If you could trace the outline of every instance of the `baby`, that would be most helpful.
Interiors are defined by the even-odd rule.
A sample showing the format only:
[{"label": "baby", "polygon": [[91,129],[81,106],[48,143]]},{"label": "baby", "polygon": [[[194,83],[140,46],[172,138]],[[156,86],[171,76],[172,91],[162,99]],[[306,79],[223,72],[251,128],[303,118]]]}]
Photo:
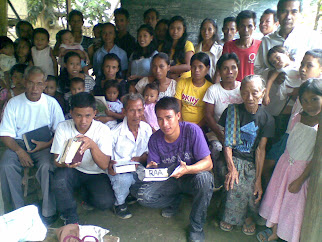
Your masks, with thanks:
[{"label": "baby", "polygon": [[158,124],[157,119],[155,112],[155,106],[158,99],[159,93],[159,86],[155,83],[154,82],[146,85],[143,94],[145,102],[144,107],[144,121],[146,122],[152,127],[153,131],[154,132],[160,129]]},{"label": "baby", "polygon": [[1,86],[0,88],[4,88],[9,89],[9,81],[10,77],[9,72],[12,67],[16,64],[16,60],[14,54],[14,46],[13,41],[9,38],[5,36],[0,36],[0,80]]}]

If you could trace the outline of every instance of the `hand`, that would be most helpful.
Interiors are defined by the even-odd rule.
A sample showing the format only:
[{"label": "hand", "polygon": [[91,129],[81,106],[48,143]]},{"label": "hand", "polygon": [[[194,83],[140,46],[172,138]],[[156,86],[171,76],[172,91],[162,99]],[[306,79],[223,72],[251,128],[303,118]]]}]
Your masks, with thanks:
[{"label": "hand", "polygon": [[134,80],[139,78],[140,77],[136,75],[132,75],[128,77],[127,80],[130,80],[128,81],[133,80]]},{"label": "hand", "polygon": [[290,193],[294,193],[294,194],[299,192],[302,186],[302,181],[298,179],[294,180],[288,187],[288,189]]},{"label": "hand", "polygon": [[117,174],[114,170],[113,167],[113,165],[117,163],[116,161],[112,160],[110,160],[108,168],[108,174],[114,176]]},{"label": "hand", "polygon": [[158,168],[158,164],[156,162],[152,161],[151,162],[147,164],[146,168]]},{"label": "hand", "polygon": [[32,144],[33,143],[37,145],[36,146],[33,150],[27,152],[30,153],[34,153],[38,151],[42,150],[48,147],[48,142],[38,141],[31,139]]},{"label": "hand", "polygon": [[72,164],[66,164],[65,162],[66,167],[71,168],[76,168],[77,167],[82,163],[80,162]]},{"label": "hand", "polygon": [[269,106],[270,100],[270,99],[269,95],[265,94],[264,98],[263,99],[263,103],[262,101],[263,105],[267,106],[268,104]]},{"label": "hand", "polygon": [[255,200],[255,204],[257,204],[261,199],[263,193],[261,184],[261,180],[257,180],[255,181],[254,192],[254,196],[258,196],[257,197]]},{"label": "hand", "polygon": [[94,141],[86,136],[82,135],[78,135],[75,137],[79,138],[79,141],[83,142],[83,143],[80,148],[80,153],[82,156],[87,149],[92,149],[95,143],[94,142]]},{"label": "hand", "polygon": [[22,149],[16,152],[16,153],[18,156],[20,162],[23,167],[33,167],[34,165],[32,160],[29,155],[25,150]]},{"label": "hand", "polygon": [[279,73],[279,74],[276,78],[274,82],[275,82],[279,85],[283,83],[285,81],[286,77],[286,73],[284,72],[283,72]]},{"label": "hand", "polygon": [[227,175],[226,174],[225,183],[225,188],[227,191],[231,189],[233,189],[233,187],[234,183],[238,184],[239,183],[239,179],[238,177],[239,175],[235,167],[230,171],[229,171]]},{"label": "hand", "polygon": [[189,171],[187,166],[185,162],[181,161],[180,160],[180,165],[179,169],[170,176],[171,177],[173,177],[177,179],[181,177],[186,174],[188,174]]},{"label": "hand", "polygon": [[100,116],[95,116],[94,119],[95,120],[99,121],[103,123],[105,123],[103,121],[104,117]]}]

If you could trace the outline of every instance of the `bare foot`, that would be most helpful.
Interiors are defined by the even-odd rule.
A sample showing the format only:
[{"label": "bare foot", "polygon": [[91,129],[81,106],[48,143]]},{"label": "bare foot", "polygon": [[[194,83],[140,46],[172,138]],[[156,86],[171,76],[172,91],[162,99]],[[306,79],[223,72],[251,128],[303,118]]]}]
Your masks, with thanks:
[{"label": "bare foot", "polygon": [[275,232],[275,234],[273,233],[272,235],[268,237],[268,241],[278,240],[277,239],[279,238]]},{"label": "bare foot", "polygon": [[230,224],[223,221],[220,221],[220,228],[224,231],[228,231],[228,232],[232,230],[233,228],[234,227]]}]

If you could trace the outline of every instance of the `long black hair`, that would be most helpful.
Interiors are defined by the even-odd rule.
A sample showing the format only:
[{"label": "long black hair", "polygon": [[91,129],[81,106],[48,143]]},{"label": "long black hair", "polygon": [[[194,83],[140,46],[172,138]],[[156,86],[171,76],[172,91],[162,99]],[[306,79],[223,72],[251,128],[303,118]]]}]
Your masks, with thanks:
[{"label": "long black hair", "polygon": [[[199,52],[197,53],[192,56],[190,61],[190,65],[192,65],[192,63],[196,60],[200,61],[202,63],[207,67],[209,66],[210,68],[210,59],[208,55],[209,54],[207,54],[203,52]],[[209,74],[207,73],[205,77],[205,79],[209,81],[210,82],[212,82],[212,80]]]},{"label": "long black hair", "polygon": [[[114,60],[118,62],[118,67],[119,69],[117,73],[116,74],[116,78],[119,79],[121,78],[121,62],[120,58],[115,54],[113,53],[109,53],[105,55],[103,59],[101,69],[103,70],[101,70],[104,75],[103,65],[104,66],[105,61],[110,60]],[[104,78],[106,79],[105,75]]]},{"label": "long black hair", "polygon": [[137,41],[135,49],[133,53],[133,60],[135,60],[139,59],[143,56],[144,58],[148,58],[152,56],[153,52],[155,52],[157,48],[157,43],[155,35],[154,30],[151,26],[147,24],[142,24],[137,31],[137,35],[139,35],[140,31],[144,30],[150,34],[153,38],[149,45],[146,47],[146,51],[144,53],[144,50]]},{"label": "long black hair", "polygon": [[21,37],[23,38],[18,38],[14,43],[15,55],[16,61],[19,62],[19,58],[17,54],[17,50],[20,43],[24,41],[28,44],[29,48],[29,52],[27,58],[26,57],[26,62],[32,61],[32,56],[31,52],[32,44],[30,40],[26,38],[25,38]]},{"label": "long black hair", "polygon": [[218,33],[218,26],[216,22],[214,22],[216,21],[210,18],[207,18],[203,20],[200,26],[200,29],[198,39],[198,44],[202,42],[203,40],[203,36],[202,38],[201,31],[203,26],[206,22],[210,22],[213,26],[215,30],[215,32],[212,37],[212,39],[213,43],[217,42],[218,44],[220,40]]},{"label": "long black hair", "polygon": [[183,17],[179,16],[175,16],[171,18],[169,22],[169,27],[167,33],[165,42],[162,48],[162,52],[164,52],[168,54],[170,57],[171,53],[171,52],[173,41],[172,37],[170,35],[169,31],[171,24],[172,24],[176,21],[180,21],[182,24],[184,28],[184,32],[182,36],[178,41],[177,46],[176,44],[175,51],[173,56],[173,60],[176,62],[184,63],[185,59],[185,46],[187,39],[188,35],[187,34],[187,29],[185,21]]}]

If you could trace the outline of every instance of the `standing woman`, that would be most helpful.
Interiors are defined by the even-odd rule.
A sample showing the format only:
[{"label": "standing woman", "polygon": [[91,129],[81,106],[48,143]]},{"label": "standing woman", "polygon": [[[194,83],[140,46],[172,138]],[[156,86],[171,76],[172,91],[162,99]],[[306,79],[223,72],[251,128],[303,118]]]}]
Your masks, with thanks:
[{"label": "standing woman", "polygon": [[181,78],[177,85],[175,97],[178,101],[180,107],[181,117],[182,121],[186,121],[191,122],[197,124],[201,127],[205,126],[204,113],[205,102],[202,100],[208,88],[212,85],[210,77],[208,73],[210,66],[210,61],[209,57],[206,53],[200,52],[193,55],[191,59],[191,69],[192,77],[186,78]]},{"label": "standing woman", "polygon": [[223,47],[219,44],[218,27],[216,23],[213,19],[207,18],[202,21],[200,28],[200,31],[198,39],[198,44],[195,48],[195,53],[201,52],[205,52],[209,57],[211,62],[210,65],[209,74],[213,81],[214,79],[215,81],[216,64],[218,60],[222,54]]},{"label": "standing woman", "polygon": [[170,69],[170,60],[167,54],[160,52],[153,57],[152,60],[151,66],[152,76],[142,78],[136,85],[135,87],[138,92],[142,94],[146,85],[150,83],[155,82],[159,84],[159,95],[158,99],[162,99],[160,98],[167,96],[172,97],[175,95],[177,82],[174,80],[167,77],[168,72]]},{"label": "standing woman", "polygon": [[129,61],[130,63],[128,73],[129,73],[128,80],[133,80],[142,78],[150,75],[150,68],[152,59],[154,55],[158,53],[156,39],[154,35],[154,29],[149,25],[145,24],[141,25],[137,32],[137,41],[136,46],[134,51],[131,55]]},{"label": "standing woman", "polygon": [[195,51],[194,52],[194,47],[192,43],[187,40],[187,33],[186,24],[184,20],[181,16],[175,16],[170,19],[169,23],[169,27],[164,45],[162,47],[162,52],[166,53],[170,56],[171,64],[169,75],[170,78],[177,79],[180,77],[185,78],[191,77],[190,66],[190,60]]}]

